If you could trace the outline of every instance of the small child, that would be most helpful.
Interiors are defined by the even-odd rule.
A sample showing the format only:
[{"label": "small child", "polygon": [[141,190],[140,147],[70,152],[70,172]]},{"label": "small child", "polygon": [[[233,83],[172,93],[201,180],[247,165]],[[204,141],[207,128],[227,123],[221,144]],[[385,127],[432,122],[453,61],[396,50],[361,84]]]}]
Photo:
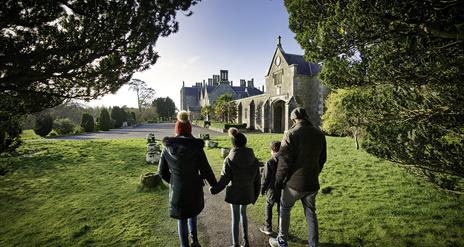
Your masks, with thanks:
[{"label": "small child", "polygon": [[[226,194],[225,201],[231,205],[232,225],[232,237],[233,247],[241,246],[245,247],[249,247],[248,234],[248,226],[246,210],[249,204],[255,203],[259,194],[260,178],[259,167],[260,163],[256,158],[252,149],[246,147],[247,138],[235,128],[229,128],[229,136],[234,147],[225,159],[220,178],[216,186],[210,188],[211,194],[216,194],[226,188]],[[239,245],[239,224],[241,223],[243,235],[243,244]]]},{"label": "small child", "polygon": [[265,222],[264,226],[260,227],[260,231],[267,235],[272,235],[272,209],[274,204],[278,205],[277,206],[277,211],[280,216],[280,201],[281,191],[276,189],[275,186],[277,165],[278,163],[278,158],[277,154],[280,150],[281,142],[277,141],[273,141],[271,144],[271,154],[272,158],[267,162],[264,168],[261,184],[261,195],[267,194],[266,204],[265,209]]}]

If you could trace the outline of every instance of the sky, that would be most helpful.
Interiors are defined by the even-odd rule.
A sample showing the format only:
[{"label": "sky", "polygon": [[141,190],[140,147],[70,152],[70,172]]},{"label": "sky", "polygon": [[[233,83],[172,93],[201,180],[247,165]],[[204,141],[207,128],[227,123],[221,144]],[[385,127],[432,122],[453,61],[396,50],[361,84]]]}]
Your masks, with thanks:
[{"label": "sky", "polygon": [[[212,74],[219,74],[220,69],[229,70],[229,80],[232,80],[234,85],[238,85],[241,78],[249,80],[253,77],[255,86],[261,88],[277,44],[277,38],[280,34],[283,49],[288,53],[303,55],[303,51],[295,39],[295,35],[288,27],[288,14],[282,0],[203,0],[191,8],[194,14],[188,17],[180,11],[176,18],[179,22],[179,31],[167,37],[159,37],[155,49],[160,56],[157,62],[148,70],[134,74],[133,78],[141,79],[156,91],[155,97],[171,97],[179,108],[180,103],[180,90],[184,80],[186,86],[191,86],[198,82],[212,78]],[[137,107],[137,101],[135,92],[129,90],[128,86],[124,86],[115,94],[107,95],[96,100],[85,103],[90,106],[122,106]]]}]

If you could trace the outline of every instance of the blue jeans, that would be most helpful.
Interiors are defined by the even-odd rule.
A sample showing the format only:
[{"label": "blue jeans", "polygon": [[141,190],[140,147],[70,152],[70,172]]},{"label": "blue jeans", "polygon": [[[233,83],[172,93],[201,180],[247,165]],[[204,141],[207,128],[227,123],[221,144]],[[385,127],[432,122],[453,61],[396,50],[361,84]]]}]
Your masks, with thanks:
[{"label": "blue jeans", "polygon": [[194,242],[197,241],[198,243],[197,232],[197,220],[196,216],[191,218],[185,219],[178,219],[178,231],[181,247],[190,247],[188,235],[190,234],[191,237]]},{"label": "blue jeans", "polygon": [[242,227],[243,239],[248,242],[248,229],[247,216],[246,211],[247,205],[241,205],[231,204],[232,218],[232,235],[233,245],[236,246],[240,246],[239,239],[238,241],[239,235],[239,224],[241,221]]},{"label": "blue jeans", "polygon": [[288,235],[290,223],[290,216],[291,210],[294,205],[296,201],[301,199],[305,213],[306,221],[308,225],[308,241],[309,245],[314,247],[318,245],[318,224],[316,212],[316,208],[315,201],[318,191],[312,192],[299,192],[290,188],[286,186],[282,191],[281,202],[279,228],[279,232],[278,237],[286,242],[288,239]]}]

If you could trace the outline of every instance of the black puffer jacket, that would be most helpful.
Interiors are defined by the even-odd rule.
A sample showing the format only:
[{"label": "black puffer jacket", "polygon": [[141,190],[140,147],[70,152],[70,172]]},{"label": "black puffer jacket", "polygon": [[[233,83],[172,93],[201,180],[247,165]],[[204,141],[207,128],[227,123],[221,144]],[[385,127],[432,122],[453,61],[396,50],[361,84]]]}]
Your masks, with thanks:
[{"label": "black puffer jacket", "polygon": [[233,148],[225,159],[220,178],[217,185],[210,190],[214,194],[221,192],[227,185],[226,192],[226,196],[225,201],[232,204],[246,205],[248,204],[255,203],[260,191],[260,183],[259,162],[254,155],[253,150],[249,148]]},{"label": "black puffer jacket", "polygon": [[204,207],[203,182],[205,178],[211,186],[216,185],[217,181],[207,159],[203,149],[205,141],[191,137],[166,137],[163,141],[164,146],[159,163],[159,173],[163,180],[170,184],[170,216],[179,219],[183,219],[196,216],[201,212]]}]

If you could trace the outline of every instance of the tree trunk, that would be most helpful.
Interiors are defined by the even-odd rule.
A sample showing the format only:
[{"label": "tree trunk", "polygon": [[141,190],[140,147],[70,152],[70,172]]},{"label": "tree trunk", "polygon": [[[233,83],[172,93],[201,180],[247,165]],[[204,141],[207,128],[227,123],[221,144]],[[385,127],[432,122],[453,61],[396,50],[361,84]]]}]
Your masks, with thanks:
[{"label": "tree trunk", "polygon": [[358,133],[358,128],[355,128],[354,135],[355,144],[357,151],[359,148]]}]

